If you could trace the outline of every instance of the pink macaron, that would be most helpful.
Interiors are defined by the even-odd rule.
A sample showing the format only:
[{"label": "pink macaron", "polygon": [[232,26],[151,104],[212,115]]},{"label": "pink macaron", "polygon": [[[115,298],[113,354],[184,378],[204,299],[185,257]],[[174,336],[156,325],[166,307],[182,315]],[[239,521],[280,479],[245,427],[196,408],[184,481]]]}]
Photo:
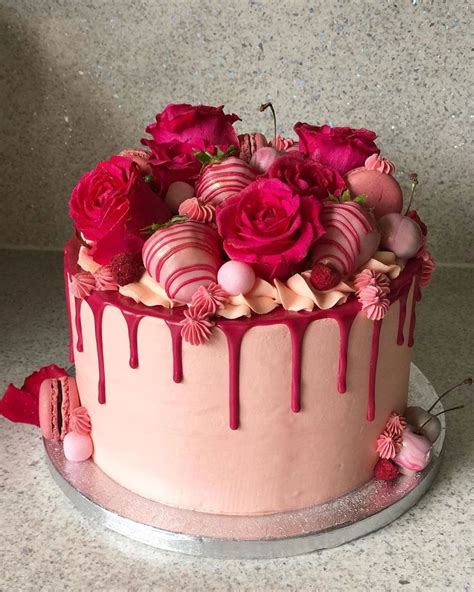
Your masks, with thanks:
[{"label": "pink macaron", "polygon": [[70,431],[70,414],[72,410],[80,405],[80,401],[75,379],[71,376],[65,375],[64,377],[48,379],[41,384],[39,396],[39,418],[41,431],[44,438],[50,440],[62,440],[66,434]]},{"label": "pink macaron", "polygon": [[346,176],[346,182],[352,196],[365,195],[366,199],[363,205],[367,208],[372,208],[375,218],[379,218],[390,213],[400,213],[403,206],[403,198],[402,189],[394,177],[378,170],[369,170],[364,167],[360,167],[349,172]]}]

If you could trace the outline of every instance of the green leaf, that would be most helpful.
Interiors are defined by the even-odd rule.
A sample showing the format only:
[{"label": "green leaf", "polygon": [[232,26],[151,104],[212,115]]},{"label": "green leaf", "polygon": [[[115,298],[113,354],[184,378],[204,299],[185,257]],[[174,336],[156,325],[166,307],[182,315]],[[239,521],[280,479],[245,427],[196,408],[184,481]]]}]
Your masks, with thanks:
[{"label": "green leaf", "polygon": [[359,204],[363,205],[366,201],[368,197],[368,196],[364,194],[360,194],[354,198],[354,201]]},{"label": "green leaf", "polygon": [[174,215],[171,219],[164,223],[158,224],[153,224],[142,229],[140,232],[144,234],[149,234],[149,235],[153,234],[158,230],[169,227],[175,224],[184,222],[188,220],[188,217],[185,215]]},{"label": "green leaf", "polygon": [[349,190],[346,189],[342,194],[340,198],[340,202],[343,203],[349,201],[351,201],[351,196]]},{"label": "green leaf", "polygon": [[219,147],[216,147],[216,153],[214,154],[208,151],[194,151],[194,155],[197,159],[204,167],[213,164],[221,162],[230,156],[238,152],[235,146],[231,145],[227,149],[224,153]]},{"label": "green leaf", "polygon": [[150,174],[148,175],[143,176],[143,180],[147,183],[151,183],[155,180],[154,179],[153,175]]}]

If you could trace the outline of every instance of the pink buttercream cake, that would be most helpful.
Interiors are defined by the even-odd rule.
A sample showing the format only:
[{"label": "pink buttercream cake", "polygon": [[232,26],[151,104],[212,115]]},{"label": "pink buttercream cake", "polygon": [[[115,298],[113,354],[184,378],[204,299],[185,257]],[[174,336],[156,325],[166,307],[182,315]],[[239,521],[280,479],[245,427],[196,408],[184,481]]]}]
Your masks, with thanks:
[{"label": "pink buttercream cake", "polygon": [[[239,118],[215,106],[168,105],[146,129],[145,149],[127,149],[101,162],[78,181],[69,204],[75,232],[65,248],[65,287],[70,330],[70,359],[75,365],[78,394],[71,419],[64,417],[53,387],[65,372],[53,366],[41,370],[34,381],[25,381],[24,389],[46,377],[42,401],[61,425],[64,455],[70,462],[92,461],[119,484],[142,496],[175,507],[227,515],[258,515],[293,511],[331,500],[360,487],[372,478],[393,480],[402,472],[421,470],[429,462],[432,432],[417,424],[420,412],[406,411],[410,366],[416,319],[415,308],[435,266],[427,247],[427,230],[416,210],[403,210],[403,192],[395,177],[395,165],[380,155],[374,131],[295,123],[297,139],[253,133],[237,134],[234,127]],[[25,410],[33,399],[12,386],[1,402],[0,412],[11,420],[46,424],[37,408]],[[59,438],[47,423],[42,432]],[[410,203],[417,183],[414,175]]]}]

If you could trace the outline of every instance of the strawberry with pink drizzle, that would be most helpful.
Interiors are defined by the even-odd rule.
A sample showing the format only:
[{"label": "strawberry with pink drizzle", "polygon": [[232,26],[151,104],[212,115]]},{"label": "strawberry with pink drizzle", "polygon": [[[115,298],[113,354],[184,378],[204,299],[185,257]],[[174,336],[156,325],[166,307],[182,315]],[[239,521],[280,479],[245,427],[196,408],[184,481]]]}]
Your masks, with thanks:
[{"label": "strawberry with pink drizzle", "polygon": [[376,252],[380,239],[380,234],[372,217],[364,208],[354,201],[349,201],[342,203],[337,203],[330,201],[324,201],[321,222],[326,231],[324,235],[316,241],[311,251],[312,263],[324,263],[336,269],[344,277],[349,277]]},{"label": "strawberry with pink drizzle", "polygon": [[222,161],[206,166],[202,171],[196,185],[196,195],[200,198],[203,203],[210,203],[216,206],[239,192],[250,184],[255,179],[257,175],[253,168],[246,162],[236,157],[231,156]]},{"label": "strawberry with pink drizzle", "polygon": [[159,228],[145,243],[142,252],[144,265],[149,274],[164,288],[168,297],[181,303],[190,303],[193,295],[200,286],[207,286],[212,282],[216,282],[217,272],[220,265],[220,259],[217,235],[216,231],[208,225],[189,220],[179,222]]}]

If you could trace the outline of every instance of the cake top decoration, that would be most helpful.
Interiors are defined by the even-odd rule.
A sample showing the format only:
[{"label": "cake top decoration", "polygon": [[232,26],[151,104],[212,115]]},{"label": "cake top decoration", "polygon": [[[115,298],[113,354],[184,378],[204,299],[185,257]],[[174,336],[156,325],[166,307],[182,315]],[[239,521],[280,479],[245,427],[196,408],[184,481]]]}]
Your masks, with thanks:
[{"label": "cake top decoration", "polygon": [[[269,102],[260,105],[260,111],[270,111],[274,122],[271,136],[258,131],[238,133],[236,127],[241,118],[220,106],[169,104],[147,128],[142,148],[125,148],[84,175],[73,190],[69,210],[81,245],[77,271],[72,280],[78,298],[88,298],[93,290],[116,290],[146,306],[189,307],[182,329],[193,343],[203,343],[212,330],[210,318],[216,314],[230,319],[253,314],[266,314],[278,306],[294,312],[344,305],[346,301],[356,302],[364,314],[374,322],[381,320],[389,309],[391,283],[412,258],[418,260],[421,287],[428,284],[436,264],[427,248],[427,228],[412,205],[418,178],[412,174],[409,203],[403,215],[403,191],[394,176],[395,165],[380,154],[375,131],[298,122],[294,126],[295,138],[279,135],[274,106]],[[212,304],[218,289],[229,295],[229,299]],[[205,318],[198,317],[192,303],[197,302]]]}]

